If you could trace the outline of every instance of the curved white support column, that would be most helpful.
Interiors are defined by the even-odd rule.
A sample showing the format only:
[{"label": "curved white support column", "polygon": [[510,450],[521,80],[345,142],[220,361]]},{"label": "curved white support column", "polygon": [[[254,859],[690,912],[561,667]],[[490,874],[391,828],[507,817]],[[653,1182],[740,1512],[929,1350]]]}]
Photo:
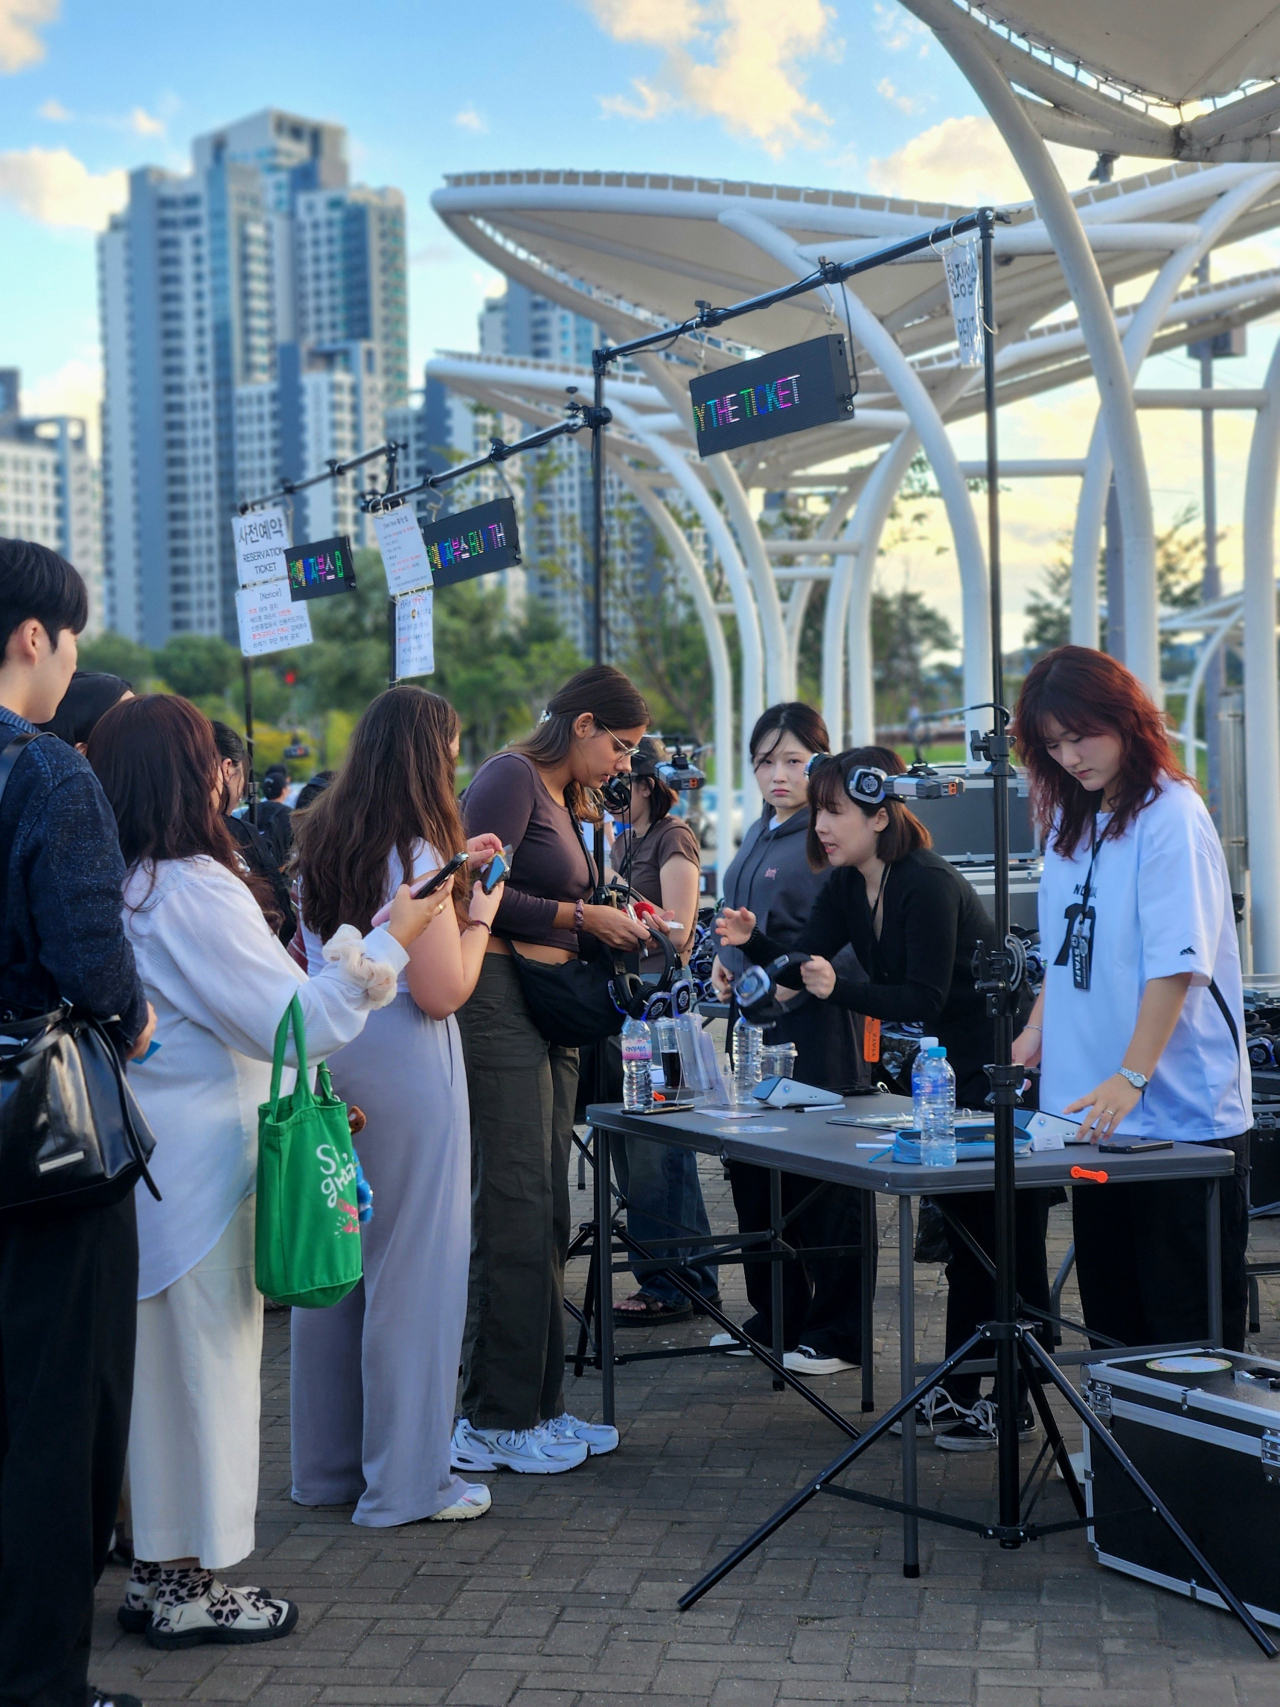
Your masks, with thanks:
[{"label": "curved white support column", "polygon": [[[1188,274],[1235,221],[1275,183],[1280,173],[1262,168],[1252,180],[1237,184],[1211,204],[1198,222],[1198,238],[1168,257],[1133,316],[1121,342],[1130,382],[1134,382],[1168,310]],[[1074,644],[1095,647],[1099,644],[1098,561],[1113,463],[1101,409],[1092,432],[1077,511],[1072,560],[1071,597],[1071,637]]]},{"label": "curved white support column", "polygon": [[[1213,660],[1231,633],[1241,623],[1240,611],[1237,609],[1227,616],[1204,640],[1187,690],[1181,734],[1184,767],[1194,776],[1196,771],[1195,744],[1196,712],[1205,677]],[[1210,715],[1207,707],[1206,722]]]},{"label": "curved white support column", "polygon": [[[986,697],[991,675],[988,576],[977,520],[957,458],[938,409],[918,375],[889,332],[851,289],[841,287],[853,335],[867,352],[897,396],[932,465],[952,531],[962,585],[963,669],[966,704]],[[731,211],[720,214],[720,223],[748,239],[800,277],[813,269],[786,234],[754,213]],[[982,713],[971,713],[975,728],[981,724]]]},{"label": "curved white support column", "polygon": [[733,828],[734,762],[732,664],[721,624],[702,566],[670,511],[645,480],[637,478],[626,458],[615,451],[609,453],[609,463],[633,495],[671,551],[689,589],[706,641],[713,685],[713,725],[718,789],[716,819],[717,855],[717,893],[722,886],[723,875],[734,852]]},{"label": "curved white support column", "polygon": [[1243,516],[1244,583],[1242,600],[1248,852],[1251,895],[1252,960],[1255,972],[1280,973],[1280,691],[1277,680],[1275,553],[1274,546],[1278,467],[1280,463],[1280,345],[1278,341],[1264,381],[1270,400],[1257,414],[1247,467]]},{"label": "curved white support column", "polygon": [[760,636],[749,582],[728,523],[683,453],[656,433],[651,432],[641,417],[623,403],[613,402],[609,405],[619,422],[666,468],[698,514],[725,572],[738,623],[742,666],[740,743],[744,816],[751,816],[754,803],[754,774],[751,763],[749,743],[750,731],[764,709],[762,694],[764,675]]},{"label": "curved white support column", "polygon": [[1152,507],[1135,406],[1117,327],[1086,232],[1045,145],[980,40],[982,29],[970,23],[952,0],[902,0],[906,7],[927,23],[965,75],[998,128],[1029,186],[1066,278],[1099,388],[1102,415],[1114,462],[1124,548],[1126,612],[1126,661],[1159,702],[1161,695]]}]

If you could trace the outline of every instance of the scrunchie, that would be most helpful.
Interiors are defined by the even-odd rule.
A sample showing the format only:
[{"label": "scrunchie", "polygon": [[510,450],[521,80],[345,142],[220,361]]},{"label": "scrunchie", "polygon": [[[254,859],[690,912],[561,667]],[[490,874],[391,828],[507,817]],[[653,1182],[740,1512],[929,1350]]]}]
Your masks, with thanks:
[{"label": "scrunchie", "polygon": [[365,951],[363,937],[356,927],[344,923],[323,946],[323,957],[327,962],[340,963],[346,976],[363,989],[368,1007],[374,1009],[385,1007],[393,1001],[397,992],[397,974],[389,963],[371,958]]}]

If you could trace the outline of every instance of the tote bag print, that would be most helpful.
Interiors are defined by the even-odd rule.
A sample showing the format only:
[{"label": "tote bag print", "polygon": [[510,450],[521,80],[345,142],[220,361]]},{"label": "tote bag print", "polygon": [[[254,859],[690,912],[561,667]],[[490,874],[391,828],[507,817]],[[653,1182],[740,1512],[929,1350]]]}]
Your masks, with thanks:
[{"label": "tote bag print", "polygon": [[[263,1293],[281,1303],[304,1307],[322,1307],[338,1302],[359,1282],[363,1270],[357,1213],[356,1168],[346,1105],[334,1095],[326,1066],[319,1065],[313,1090],[308,1073],[302,1007],[296,995],[280,1022],[275,1041],[270,1101],[260,1105],[257,1221],[255,1259],[257,1285]],[[290,1025],[294,1035],[298,1072],[295,1090],[282,1097],[280,1087]]]}]

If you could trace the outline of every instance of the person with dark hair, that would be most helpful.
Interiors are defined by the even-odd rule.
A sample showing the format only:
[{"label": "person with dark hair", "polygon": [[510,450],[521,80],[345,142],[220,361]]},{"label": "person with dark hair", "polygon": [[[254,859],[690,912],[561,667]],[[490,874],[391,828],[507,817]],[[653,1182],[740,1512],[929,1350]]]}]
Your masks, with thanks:
[{"label": "person with dark hair", "polygon": [[[750,741],[754,775],[765,804],[724,875],[726,904],[753,910],[766,934],[788,949],[796,944],[829,873],[813,871],[805,852],[808,797],[807,767],[815,755],[829,752],[829,734],[820,713],[803,702],[784,702],[766,709],[753,728]],[[784,1361],[795,1370],[813,1375],[837,1373],[856,1367],[861,1359],[861,1266],[856,1251],[782,1264]],[[861,1073],[853,1014],[799,991],[766,1033],[767,1042],[796,1044],[795,1078],[842,1091],[858,1084]],[[797,1174],[782,1174],[783,1211],[789,1216],[788,1237],[797,1248],[821,1249],[861,1243],[861,1205],[857,1192],[827,1185],[815,1199],[813,1181]],[[761,1230],[770,1223],[769,1170],[731,1161],[729,1175],[739,1229],[744,1232]],[[755,1261],[745,1264],[745,1285],[752,1312],[743,1329],[762,1344],[773,1343],[771,1264]],[[722,942],[713,966],[713,982],[727,999],[732,981],[748,964],[741,950]],[[714,1335],[711,1342],[736,1356],[737,1341],[728,1333]],[[846,953],[840,964],[856,972],[853,953]],[[729,1035],[737,1012],[731,1005]]]},{"label": "person with dark hair", "polygon": [[66,692],[52,719],[40,725],[42,731],[56,736],[83,754],[90,734],[100,717],[123,698],[133,697],[133,686],[122,678],[109,673],[81,671],[77,669],[72,676]]},{"label": "person with dark hair", "polygon": [[[613,842],[609,862],[621,881],[680,923],[669,938],[679,953],[692,941],[697,915],[702,856],[696,836],[683,819],[670,815],[679,795],[657,772],[669,757],[664,743],[645,735],[632,761],[629,821]],[[660,1145],[637,1139],[614,1140],[615,1173],[627,1204],[627,1229],[640,1244],[673,1239],[681,1229],[709,1237],[710,1229],[694,1153],[683,1147]],[[615,1305],[614,1319],[623,1326],[687,1318],[694,1307],[666,1275],[650,1272],[652,1265],[632,1261],[632,1273],[640,1283],[638,1291]],[[688,1251],[666,1250],[667,1262],[680,1258],[682,1276],[711,1302],[719,1303],[718,1271],[714,1262],[690,1257]],[[604,1044],[608,1081],[604,1100],[622,1100],[621,1042],[609,1038]],[[659,974],[666,961],[657,949],[639,959],[640,974]]]},{"label": "person with dark hair", "polygon": [[248,753],[244,740],[233,727],[215,718],[212,725],[219,755],[224,791],[222,808],[227,827],[249,867],[269,885],[274,899],[275,910],[281,918],[276,933],[286,946],[292,941],[297,929],[297,921],[289,885],[261,831],[245,818],[235,814],[243,798],[247,780]]},{"label": "person with dark hair", "polygon": [[[1228,871],[1217,834],[1194,784],[1175,763],[1161,714],[1134,675],[1115,659],[1088,648],[1064,645],[1037,661],[1024,682],[1016,713],[1016,743],[1032,779],[1035,811],[1046,840],[1039,900],[1040,932],[1048,963],[1044,988],[1014,1047],[1014,1061],[1041,1068],[1040,1107],[1057,1115],[1077,1115],[1088,1138],[1168,1138],[1217,1146],[1234,1154],[1234,1178],[1223,1182],[1220,1200],[1224,1343],[1228,1349],[1244,1350],[1247,1306],[1248,1130],[1251,1124],[1250,1065],[1241,1047],[1244,1030],[1242,978]],[[1124,1345],[1206,1341],[1209,1324],[1205,1278],[1208,1240],[1201,1181],[1075,1187],[1073,1209],[1077,1277],[1087,1327]]]},{"label": "person with dark hair", "polygon": [[278,763],[268,767],[263,776],[262,785],[262,798],[257,807],[257,827],[271,851],[278,867],[282,869],[288,860],[293,848],[292,810],[282,798],[289,785],[289,774],[286,765]]},{"label": "person with dark hair", "polygon": [[[0,1695],[17,1707],[140,1707],[136,1697],[91,1688],[87,1682],[95,1584],[107,1559],[121,1491],[132,1389],[138,1252],[133,1194],[110,1206],[32,1213],[11,1210],[0,1219],[0,1569]],[[76,637],[89,615],[85,584],[73,566],[41,544],[7,538],[0,540],[0,770],[6,779],[0,807],[0,1021],[27,1022],[70,1002],[99,1018],[122,1056],[134,1061],[149,1048],[155,1026],[120,918],[124,866],[111,810],[89,766],[72,745],[37,733],[62,703],[77,663]]]},{"label": "person with dark hair", "polygon": [[[453,1476],[450,1459],[470,1246],[470,1141],[467,1090],[455,1013],[474,989],[503,886],[487,896],[462,871],[449,881],[449,905],[412,947],[394,999],[330,1064],[336,1091],[367,1116],[358,1147],[374,1199],[374,1218],[362,1227],[363,1281],[339,1303],[325,1310],[293,1310],[291,1340],[292,1498],[303,1506],[354,1503],[353,1522],[374,1527],[481,1517],[490,1507],[488,1488]],[[356,726],[341,775],[296,822],[298,882],[308,965],[323,966],[323,943],[340,919],[371,920],[404,880],[414,883],[467,847],[474,864],[486,864],[503,845],[490,835],[466,841],[454,789],[461,726],[451,704],[422,688],[405,682],[374,698]]]},{"label": "person with dark hair", "polygon": [[472,1148],[472,1245],[460,1415],[453,1439],[453,1465],[460,1470],[483,1471],[507,1467],[523,1473],[559,1473],[617,1445],[616,1429],[579,1421],[565,1411],[563,1277],[570,1232],[568,1175],[578,1074],[578,1051],[547,1042],[531,1017],[512,958],[517,954],[555,965],[576,958],[582,933],[624,952],[641,950],[649,931],[618,909],[590,901],[600,878],[580,827],[599,815],[593,794],[613,775],[626,773],[649,720],[646,702],[626,676],[607,665],[581,671],[554,695],[533,734],[483,763],[463,797],[464,822],[472,834],[491,832],[513,849],[511,867],[474,993],[459,1013],[470,1104]]},{"label": "person with dark hair", "polygon": [[[984,996],[974,985],[973,956],[977,943],[994,941],[994,927],[968,880],[931,849],[929,832],[901,800],[882,793],[878,800],[850,790],[854,772],[868,771],[883,778],[906,769],[893,750],[868,745],[817,762],[810,771],[808,853],[814,868],[832,870],[794,947],[811,957],[783,979],[800,984],[814,996],[874,1019],[920,1023],[943,1044],[956,1076],[958,1104],[981,1107],[988,1088],[984,1067],[991,1059],[993,1036]],[[972,1450],[995,1445],[995,1416],[989,1400],[979,1399],[980,1377],[967,1372],[953,1375],[933,1399],[928,1415],[938,1445],[949,1450]],[[947,1351],[957,1348],[995,1308],[991,1276],[960,1237],[952,1240],[946,1334]],[[1045,1192],[1018,1193],[1018,1290],[1026,1303],[1047,1310],[1049,1299],[1045,1238],[1048,1204]],[[727,909],[716,926],[723,939],[741,946],[751,960],[764,964],[783,950],[762,931],[750,909]],[[945,1209],[988,1253],[994,1244],[993,1196],[976,1193],[947,1194]],[[868,974],[855,978],[838,972],[832,959],[849,945]],[[1029,1434],[1035,1428],[1031,1413],[1024,1407],[1019,1430]]]},{"label": "person with dark hair", "polygon": [[301,813],[311,806],[314,802],[332,783],[337,773],[330,768],[315,773],[307,783],[301,787],[293,808],[294,813]]},{"label": "person with dark hair", "polygon": [[388,925],[361,932],[347,925],[330,936],[323,968],[307,979],[269,928],[270,889],[242,862],[222,812],[223,782],[212,723],[178,696],[150,695],[120,703],[101,719],[90,738],[88,756],[115,814],[125,861],[124,916],[144,985],[157,1007],[156,1052],[136,1068],[135,1091],[158,1142],[150,1165],[162,1198],[138,1200],[139,1252],[135,1397],[128,1452],[135,1561],[118,1619],[160,1649],[208,1642],[259,1642],[286,1635],[297,1620],[297,1608],[256,1588],[230,1588],[215,1576],[255,1547],[263,1300],[253,1281],[258,1105],[268,1100],[276,1030],[295,996],[302,1005],[309,1058],[316,1062],[356,1036],[371,1010],[391,1000],[410,947],[442,904],[436,896],[415,902],[405,886],[396,893]]}]

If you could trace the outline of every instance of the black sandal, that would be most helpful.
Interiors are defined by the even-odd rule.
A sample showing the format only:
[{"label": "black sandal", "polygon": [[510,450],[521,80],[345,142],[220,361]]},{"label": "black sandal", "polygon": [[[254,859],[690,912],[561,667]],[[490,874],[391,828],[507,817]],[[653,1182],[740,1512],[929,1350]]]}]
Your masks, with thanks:
[{"label": "black sandal", "polygon": [[[641,1288],[622,1304],[615,1304],[613,1312],[615,1326],[645,1326],[660,1322],[668,1322],[690,1319],[693,1314],[693,1306],[683,1299],[680,1304],[670,1304]],[[625,1309],[625,1304],[641,1304],[641,1309]]]}]

